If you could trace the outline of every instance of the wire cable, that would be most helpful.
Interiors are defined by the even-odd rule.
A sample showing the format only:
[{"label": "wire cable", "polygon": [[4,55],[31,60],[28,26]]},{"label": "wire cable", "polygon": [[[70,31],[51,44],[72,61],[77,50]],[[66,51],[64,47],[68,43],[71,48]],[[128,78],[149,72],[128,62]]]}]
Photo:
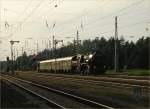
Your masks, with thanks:
[{"label": "wire cable", "polygon": [[[112,16],[113,18],[115,14],[116,15],[117,14],[118,16],[118,12],[119,13],[125,10],[130,8],[131,7],[136,5],[136,7],[138,3],[139,5],[142,1],[143,3],[143,0],[139,0],[139,1],[132,3],[129,5],[123,8],[121,8],[121,9],[110,14],[99,18],[93,21],[96,21],[94,22],[89,23],[85,24],[84,23],[84,27],[90,26],[90,24],[95,23],[100,20],[107,19],[105,18]],[[73,22],[71,21],[75,19],[70,19],[72,20],[66,21],[69,22],[70,25],[70,22]],[[83,15],[82,15],[78,17],[75,17],[76,19],[80,17],[83,17]],[[65,21],[64,25],[68,24],[66,22]],[[60,25],[63,26],[63,24]],[[63,28],[63,30],[64,30],[64,29]]]},{"label": "wire cable", "polygon": [[28,14],[28,15],[26,18],[25,17],[21,23],[20,22],[16,29],[10,36],[12,37],[23,24],[23,23],[29,19],[39,7],[40,7],[44,0],[41,0],[34,8],[31,12],[32,13]]}]

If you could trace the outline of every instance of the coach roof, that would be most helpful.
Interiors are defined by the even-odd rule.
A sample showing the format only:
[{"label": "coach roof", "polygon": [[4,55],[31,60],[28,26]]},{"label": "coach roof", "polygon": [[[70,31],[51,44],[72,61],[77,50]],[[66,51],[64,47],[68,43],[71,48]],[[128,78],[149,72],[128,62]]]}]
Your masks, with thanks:
[{"label": "coach roof", "polygon": [[[59,58],[56,59],[56,62],[59,61],[72,60],[72,55],[71,57]],[[39,61],[39,63],[46,63],[51,62],[55,62],[55,59],[49,59],[51,60],[47,60]]]}]

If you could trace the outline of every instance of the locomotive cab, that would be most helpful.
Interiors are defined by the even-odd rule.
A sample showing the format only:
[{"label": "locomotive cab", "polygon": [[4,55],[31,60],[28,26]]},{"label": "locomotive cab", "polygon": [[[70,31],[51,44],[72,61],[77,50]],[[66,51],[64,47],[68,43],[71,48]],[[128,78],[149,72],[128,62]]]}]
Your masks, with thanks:
[{"label": "locomotive cab", "polygon": [[77,73],[79,70],[79,65],[80,61],[79,63],[80,58],[77,54],[76,56],[73,56],[72,59],[72,68],[71,69],[72,73]]},{"label": "locomotive cab", "polygon": [[90,67],[89,69],[91,74],[104,74],[105,70],[105,58],[103,54],[99,51],[94,52],[93,54],[89,55],[89,59],[88,63]]}]

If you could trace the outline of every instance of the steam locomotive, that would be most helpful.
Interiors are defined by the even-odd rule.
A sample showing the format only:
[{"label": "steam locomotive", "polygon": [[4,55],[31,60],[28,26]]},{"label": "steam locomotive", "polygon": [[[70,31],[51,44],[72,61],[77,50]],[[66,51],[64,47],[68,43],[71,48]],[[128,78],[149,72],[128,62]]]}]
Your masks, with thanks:
[{"label": "steam locomotive", "polygon": [[53,59],[41,61],[38,62],[38,67],[37,67],[39,72],[43,72],[42,71],[47,72],[58,73],[56,72],[63,73],[72,73],[76,74],[79,73],[84,75],[85,74],[103,74],[105,71],[106,70],[105,65],[105,59],[102,53],[98,52],[94,52],[94,53],[87,55],[79,55],[73,56],[62,58]]}]

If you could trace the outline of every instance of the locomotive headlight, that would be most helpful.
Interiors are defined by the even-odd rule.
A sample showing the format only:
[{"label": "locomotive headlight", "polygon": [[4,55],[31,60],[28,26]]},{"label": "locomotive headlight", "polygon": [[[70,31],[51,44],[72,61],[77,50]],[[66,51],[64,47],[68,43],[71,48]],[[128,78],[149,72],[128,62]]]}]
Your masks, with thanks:
[{"label": "locomotive headlight", "polygon": [[89,58],[92,58],[93,55],[91,54],[90,53]]}]

